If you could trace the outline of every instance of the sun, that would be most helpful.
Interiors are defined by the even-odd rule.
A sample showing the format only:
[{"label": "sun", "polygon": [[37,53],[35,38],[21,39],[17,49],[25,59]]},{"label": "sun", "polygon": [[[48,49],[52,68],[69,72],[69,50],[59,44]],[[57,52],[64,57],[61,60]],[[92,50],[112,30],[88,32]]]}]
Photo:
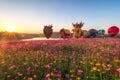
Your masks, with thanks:
[{"label": "sun", "polygon": [[14,32],[15,30],[16,29],[12,26],[7,26],[6,29],[8,32]]}]

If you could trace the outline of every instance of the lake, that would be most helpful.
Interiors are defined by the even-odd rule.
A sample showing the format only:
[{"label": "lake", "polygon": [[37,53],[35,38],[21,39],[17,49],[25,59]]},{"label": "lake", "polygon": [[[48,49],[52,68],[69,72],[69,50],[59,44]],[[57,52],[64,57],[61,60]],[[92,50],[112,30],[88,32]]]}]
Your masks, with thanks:
[{"label": "lake", "polygon": [[28,39],[23,39],[23,41],[36,40],[60,40],[62,38],[50,38],[48,39],[44,37],[40,38],[42,37],[38,37],[34,38]]}]

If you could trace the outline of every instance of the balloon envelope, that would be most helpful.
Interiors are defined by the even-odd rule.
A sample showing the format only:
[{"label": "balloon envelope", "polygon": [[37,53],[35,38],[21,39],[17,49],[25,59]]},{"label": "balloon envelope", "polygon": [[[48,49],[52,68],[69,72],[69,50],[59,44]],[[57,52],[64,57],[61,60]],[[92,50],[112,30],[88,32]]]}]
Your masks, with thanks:
[{"label": "balloon envelope", "polygon": [[43,31],[46,38],[48,39],[52,36],[53,32],[51,24],[50,26],[44,26],[44,27]]},{"label": "balloon envelope", "polygon": [[98,37],[104,37],[105,35],[105,30],[103,29],[99,29],[98,32]]},{"label": "balloon envelope", "polygon": [[104,34],[105,32],[105,30],[101,29],[99,30],[98,31],[99,34]]},{"label": "balloon envelope", "polygon": [[88,31],[84,31],[83,34],[84,39],[85,38],[89,38],[90,36],[90,32]]},{"label": "balloon envelope", "polygon": [[95,29],[90,29],[89,32],[91,37],[96,37],[98,35],[98,31]]},{"label": "balloon envelope", "polygon": [[60,30],[59,33],[60,37],[62,38],[66,38],[70,37],[70,31],[68,29],[64,29],[64,28]]},{"label": "balloon envelope", "polygon": [[114,36],[118,34],[119,32],[119,28],[116,26],[112,26],[108,29],[108,34],[109,32],[110,36]]}]

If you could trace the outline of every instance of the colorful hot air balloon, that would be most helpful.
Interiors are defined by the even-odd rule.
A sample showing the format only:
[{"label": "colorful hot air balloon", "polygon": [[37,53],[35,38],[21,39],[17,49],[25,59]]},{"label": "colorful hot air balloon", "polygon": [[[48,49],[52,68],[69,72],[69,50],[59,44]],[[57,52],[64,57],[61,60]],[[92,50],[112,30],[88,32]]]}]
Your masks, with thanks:
[{"label": "colorful hot air balloon", "polygon": [[101,29],[99,30],[98,31],[98,37],[104,37],[105,31],[106,30]]},{"label": "colorful hot air balloon", "polygon": [[60,37],[63,38],[69,38],[70,36],[70,30],[62,28],[59,32]]},{"label": "colorful hot air balloon", "polygon": [[108,28],[108,35],[109,33],[111,37],[113,37],[119,33],[119,28],[116,26],[110,26],[112,27]]},{"label": "colorful hot air balloon", "polygon": [[90,36],[90,35],[89,31],[85,30],[82,30],[82,34],[83,38],[89,38]]},{"label": "colorful hot air balloon", "polygon": [[79,23],[73,24],[72,23],[73,27],[73,30],[72,28],[73,33],[73,37],[76,38],[80,38],[82,35],[82,29],[80,28],[82,28],[84,24],[85,23],[81,22],[78,24]]},{"label": "colorful hot air balloon", "polygon": [[98,36],[98,31],[95,29],[91,29],[89,30],[90,36],[91,37],[93,38]]},{"label": "colorful hot air balloon", "polygon": [[44,27],[43,31],[46,38],[48,39],[52,36],[53,32],[52,27],[54,26],[50,25],[48,26],[44,26]]}]

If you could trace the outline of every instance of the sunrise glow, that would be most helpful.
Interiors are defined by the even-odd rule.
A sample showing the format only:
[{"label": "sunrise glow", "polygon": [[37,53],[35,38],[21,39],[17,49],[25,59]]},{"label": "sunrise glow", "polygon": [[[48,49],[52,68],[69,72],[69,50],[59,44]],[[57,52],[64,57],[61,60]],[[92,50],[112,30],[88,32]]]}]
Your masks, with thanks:
[{"label": "sunrise glow", "polygon": [[16,29],[12,26],[7,26],[6,29],[6,31],[10,32],[14,32],[15,30]]}]

